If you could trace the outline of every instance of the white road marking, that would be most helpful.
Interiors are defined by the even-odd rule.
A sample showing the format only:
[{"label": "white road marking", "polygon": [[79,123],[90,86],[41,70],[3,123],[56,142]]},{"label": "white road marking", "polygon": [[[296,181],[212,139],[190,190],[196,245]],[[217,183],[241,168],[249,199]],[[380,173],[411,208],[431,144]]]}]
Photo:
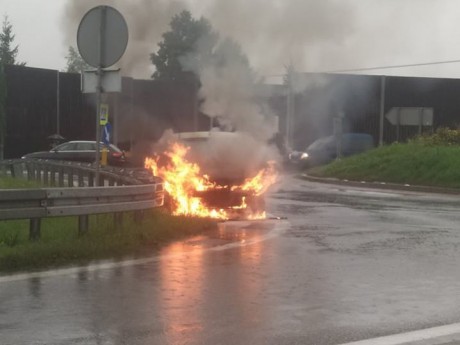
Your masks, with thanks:
[{"label": "white road marking", "polygon": [[460,340],[460,323],[456,323],[447,325],[430,328],[398,334],[353,342],[340,345],[398,345],[409,344],[414,345],[418,342],[422,342],[427,343],[425,341],[452,335],[458,334]]},{"label": "white road marking", "polygon": [[[70,275],[77,274],[83,270],[87,272],[139,265],[155,262],[158,262],[162,260],[176,258],[191,254],[194,252],[181,252],[183,253],[169,254],[145,258],[139,259],[126,260],[118,262],[107,262],[76,267],[37,272],[15,274],[13,275],[0,276],[0,283],[5,283],[15,281],[25,280],[33,278],[43,278],[64,275]],[[243,247],[268,240],[278,236],[287,229],[291,225],[286,221],[278,221],[274,221],[275,226],[266,234],[255,239],[242,242],[236,242],[217,246],[204,249],[204,252],[221,251],[239,247]],[[245,227],[252,223],[248,221],[249,222],[227,222],[223,224],[230,227],[240,226]],[[268,219],[266,222],[270,222]]]}]

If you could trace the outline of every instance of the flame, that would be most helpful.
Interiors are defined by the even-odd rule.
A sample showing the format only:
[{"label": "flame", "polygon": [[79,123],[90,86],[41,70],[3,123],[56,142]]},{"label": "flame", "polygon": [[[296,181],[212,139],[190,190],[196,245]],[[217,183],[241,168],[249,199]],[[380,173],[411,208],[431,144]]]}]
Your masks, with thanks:
[{"label": "flame", "polygon": [[[236,212],[244,212],[247,219],[263,219],[267,217],[265,211],[252,212],[248,204],[247,197],[260,197],[277,179],[277,174],[275,163],[271,161],[267,163],[267,167],[261,170],[252,178],[246,179],[241,185],[227,186],[218,185],[210,180],[209,176],[201,173],[200,168],[197,164],[187,161],[185,157],[190,148],[183,145],[175,141],[171,146],[162,156],[148,157],[145,160],[145,167],[151,170],[153,175],[161,177],[164,181],[164,188],[171,199],[171,206],[173,215],[182,215],[202,217],[226,220],[232,218]],[[201,197],[196,196],[197,192],[213,191],[225,189],[243,195],[241,199],[241,203],[228,208],[215,208],[207,206],[203,201]],[[161,157],[166,158],[167,163],[162,162],[160,163]]]}]

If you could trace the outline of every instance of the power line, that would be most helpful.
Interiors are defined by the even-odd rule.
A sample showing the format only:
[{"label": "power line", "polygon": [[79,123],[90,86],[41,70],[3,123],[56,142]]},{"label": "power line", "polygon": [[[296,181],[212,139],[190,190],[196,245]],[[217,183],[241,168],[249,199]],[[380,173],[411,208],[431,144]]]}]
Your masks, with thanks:
[{"label": "power line", "polygon": [[[310,72],[306,73],[338,73],[355,72],[366,71],[379,70],[388,69],[401,68],[414,67],[434,65],[447,64],[460,63],[460,59],[458,60],[450,60],[430,62],[419,63],[407,64],[395,65],[391,65],[372,67],[365,67],[348,69],[334,70],[324,71]],[[277,75],[269,75],[265,77],[278,77],[285,76],[285,74],[279,74]]]},{"label": "power line", "polygon": [[444,61],[438,61],[432,62],[418,63],[408,64],[396,65],[392,65],[373,67],[358,68],[350,69],[338,70],[334,70],[322,72],[323,73],[338,73],[351,72],[366,71],[375,70],[390,69],[397,68],[416,67],[421,66],[436,65],[445,64],[460,63],[460,60],[448,60]]}]

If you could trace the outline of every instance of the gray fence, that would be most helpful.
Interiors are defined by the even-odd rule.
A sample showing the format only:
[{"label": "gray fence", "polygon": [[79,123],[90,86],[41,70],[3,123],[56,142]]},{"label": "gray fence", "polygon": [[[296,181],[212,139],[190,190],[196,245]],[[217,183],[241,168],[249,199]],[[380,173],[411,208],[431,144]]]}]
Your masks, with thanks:
[{"label": "gray fence", "polygon": [[142,169],[125,169],[107,168],[101,171],[100,187],[94,187],[95,181],[95,173],[91,165],[48,161],[39,161],[14,160],[0,162],[0,171],[7,176],[26,178],[39,181],[46,185],[62,187],[60,188],[16,189],[4,190],[0,193],[0,220],[23,219],[30,219],[30,239],[34,240],[40,237],[41,219],[47,217],[78,216],[79,222],[78,228],[80,233],[87,232],[89,223],[88,218],[91,214],[114,213],[114,221],[117,225],[122,219],[122,212],[131,211],[137,211],[138,218],[143,210],[163,206],[164,202],[164,192],[161,180],[152,176],[146,171]]}]

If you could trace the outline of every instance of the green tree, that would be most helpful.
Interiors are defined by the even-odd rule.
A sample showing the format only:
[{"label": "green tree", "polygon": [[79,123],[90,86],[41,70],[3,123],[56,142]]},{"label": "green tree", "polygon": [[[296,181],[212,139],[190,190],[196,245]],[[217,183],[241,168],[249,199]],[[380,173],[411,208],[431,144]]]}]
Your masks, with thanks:
[{"label": "green tree", "polygon": [[0,34],[0,63],[4,65],[21,65],[23,66],[27,63],[23,62],[17,62],[16,58],[18,53],[19,47],[18,45],[12,47],[15,36],[12,30],[12,24],[8,21],[8,16],[4,16],[3,24],[2,26],[2,30]]},{"label": "green tree", "polygon": [[155,80],[179,80],[187,77],[187,71],[196,71],[197,68],[212,55],[213,49],[219,39],[219,35],[213,31],[210,22],[203,17],[198,20],[193,18],[190,12],[184,11],[173,17],[170,24],[170,31],[166,32],[162,35],[163,39],[159,44],[159,48],[157,53],[151,53],[151,60],[156,69],[152,76]]},{"label": "green tree", "polygon": [[83,59],[80,55],[79,53],[74,47],[70,46],[68,51],[68,55],[66,57],[67,61],[67,65],[66,72],[73,73],[80,73],[91,68]]},{"label": "green tree", "polygon": [[4,67],[6,65],[20,65],[24,66],[25,62],[18,62],[16,59],[19,49],[18,45],[14,46],[13,42],[15,37],[13,33],[13,28],[6,15],[5,14],[3,22],[2,29],[0,33],[0,160],[4,159],[4,147],[6,135],[6,102],[7,92],[6,79]]},{"label": "green tree", "polygon": [[6,97],[7,95],[6,80],[4,72],[4,68],[3,64],[0,64],[0,160],[4,160],[4,146],[6,135]]}]

